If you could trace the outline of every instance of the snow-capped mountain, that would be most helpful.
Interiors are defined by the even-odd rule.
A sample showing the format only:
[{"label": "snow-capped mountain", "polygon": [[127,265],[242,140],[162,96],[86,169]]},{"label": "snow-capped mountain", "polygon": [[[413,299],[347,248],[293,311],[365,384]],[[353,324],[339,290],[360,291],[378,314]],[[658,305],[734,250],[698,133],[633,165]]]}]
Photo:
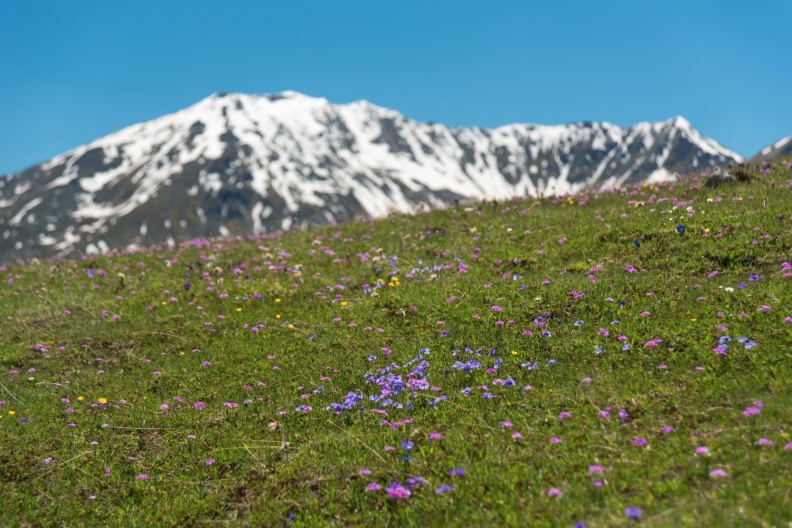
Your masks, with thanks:
[{"label": "snow-capped mountain", "polygon": [[752,161],[764,161],[783,156],[788,156],[792,155],[792,134],[763,149],[755,156],[752,159]]},{"label": "snow-capped mountain", "polygon": [[0,178],[0,259],[56,254],[165,241],[172,243],[197,237],[266,232],[348,219],[361,215],[382,216],[391,211],[413,212],[421,205],[442,205],[455,200],[565,194],[588,188],[607,188],[635,182],[665,180],[682,173],[740,161],[742,157],[700,134],[682,117],[624,128],[607,123],[580,123],[556,126],[516,124],[495,128],[453,128],[438,124],[416,122],[395,111],[361,101],[340,105],[292,91],[275,95],[215,94],[179,112],[126,128],[17,174]]}]

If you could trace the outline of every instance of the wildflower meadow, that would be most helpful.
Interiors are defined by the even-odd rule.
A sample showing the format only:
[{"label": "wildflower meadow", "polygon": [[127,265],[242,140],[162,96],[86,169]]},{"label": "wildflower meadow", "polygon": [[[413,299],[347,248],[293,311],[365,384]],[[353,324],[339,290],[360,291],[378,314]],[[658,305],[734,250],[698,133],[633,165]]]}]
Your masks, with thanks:
[{"label": "wildflower meadow", "polygon": [[0,267],[0,526],[587,526],[789,526],[792,511],[792,163],[746,168],[751,178],[709,189],[705,173],[667,182],[553,198],[486,202],[270,236],[231,237]]}]

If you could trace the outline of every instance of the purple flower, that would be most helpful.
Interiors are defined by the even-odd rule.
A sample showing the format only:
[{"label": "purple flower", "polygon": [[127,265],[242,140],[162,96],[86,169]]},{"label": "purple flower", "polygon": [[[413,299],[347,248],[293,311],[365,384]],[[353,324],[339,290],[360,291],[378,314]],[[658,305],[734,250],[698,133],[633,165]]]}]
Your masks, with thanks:
[{"label": "purple flower", "polygon": [[452,486],[445,484],[436,488],[435,493],[439,495],[445,493],[452,491]]},{"label": "purple flower", "polygon": [[149,476],[150,475],[141,473],[137,475],[136,480],[145,480],[149,479]]},{"label": "purple flower", "polygon": [[565,412],[561,412],[558,416],[558,418],[563,420],[564,419],[570,418],[572,416],[571,413],[564,411]]},{"label": "purple flower", "polygon": [[599,465],[590,465],[588,469],[589,473],[604,473],[605,468],[603,466]]},{"label": "purple flower", "polygon": [[641,437],[639,437],[634,440],[634,446],[644,446],[648,444],[647,440]]},{"label": "purple flower", "polygon": [[627,507],[624,511],[625,515],[631,520],[635,521],[639,521],[643,513],[641,509],[637,507]]},{"label": "purple flower", "polygon": [[414,444],[412,441],[408,440],[404,440],[401,444],[401,448],[406,451],[412,451],[414,448]]},{"label": "purple flower", "polygon": [[458,467],[458,468],[452,470],[448,472],[448,475],[452,477],[455,476],[462,476],[466,475],[466,471],[463,469]]},{"label": "purple flower", "polygon": [[201,410],[205,408],[205,403],[200,401],[194,403],[194,408],[198,410]]},{"label": "purple flower", "polygon": [[410,490],[406,488],[399,483],[395,482],[388,486],[387,491],[389,499],[405,499],[409,498],[411,494]]},{"label": "purple flower", "polygon": [[229,408],[234,408],[238,407],[238,404],[233,402],[224,402],[224,404],[223,405]]},{"label": "purple flower", "polygon": [[367,491],[378,491],[381,489],[381,485],[377,483],[371,483],[367,485],[366,490]]},{"label": "purple flower", "polygon": [[214,464],[215,462],[215,460],[210,458],[210,459],[207,460],[205,464],[208,466],[210,466]]}]

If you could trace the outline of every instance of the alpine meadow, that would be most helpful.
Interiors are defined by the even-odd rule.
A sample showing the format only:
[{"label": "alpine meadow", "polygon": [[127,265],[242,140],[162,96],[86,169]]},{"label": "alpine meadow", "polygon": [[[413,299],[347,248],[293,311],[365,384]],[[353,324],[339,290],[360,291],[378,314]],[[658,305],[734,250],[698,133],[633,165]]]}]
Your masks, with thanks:
[{"label": "alpine meadow", "polygon": [[706,172],[664,182],[645,182],[614,189],[591,189],[556,197],[461,203],[442,208],[284,233],[203,239],[58,259],[27,259],[0,268],[0,526],[589,526],[790,526],[792,504],[792,162],[779,158],[738,167],[736,179],[709,186]]}]

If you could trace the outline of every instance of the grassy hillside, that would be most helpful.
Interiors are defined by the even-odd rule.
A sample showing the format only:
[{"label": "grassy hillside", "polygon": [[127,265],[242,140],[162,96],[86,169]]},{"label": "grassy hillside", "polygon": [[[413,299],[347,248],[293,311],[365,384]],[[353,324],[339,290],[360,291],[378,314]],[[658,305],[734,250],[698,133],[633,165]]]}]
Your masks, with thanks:
[{"label": "grassy hillside", "polygon": [[623,526],[638,521],[647,526],[787,526],[792,503],[792,171],[777,163],[767,175],[753,168],[754,181],[706,190],[703,178],[551,200],[487,204],[365,222],[266,239],[202,241],[177,249],[159,247],[131,254],[0,268],[0,525],[55,526]]}]

